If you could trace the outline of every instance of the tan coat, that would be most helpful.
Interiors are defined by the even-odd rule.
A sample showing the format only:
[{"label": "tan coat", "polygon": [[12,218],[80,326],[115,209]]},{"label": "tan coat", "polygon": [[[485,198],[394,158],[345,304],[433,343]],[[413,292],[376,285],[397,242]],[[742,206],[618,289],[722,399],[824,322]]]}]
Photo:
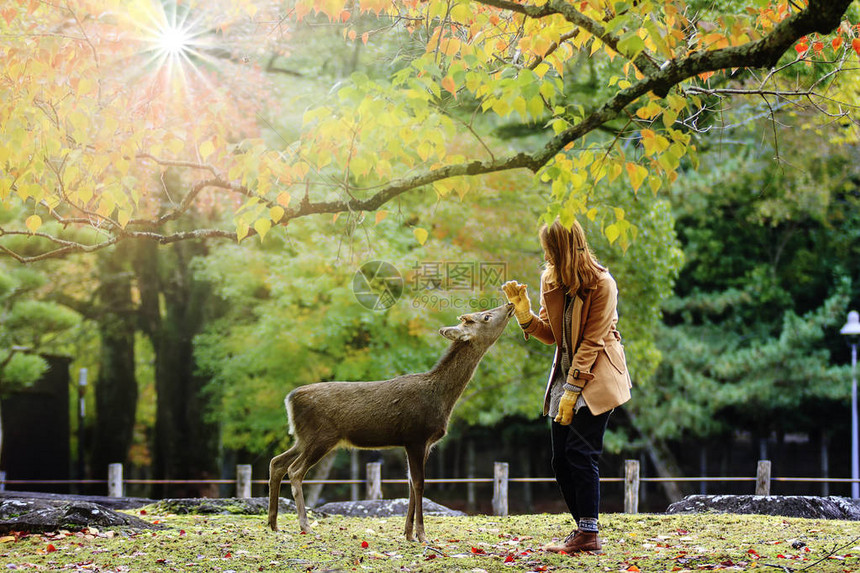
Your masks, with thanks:
[{"label": "tan coat", "polygon": [[[586,290],[584,299],[576,296],[571,329],[575,349],[571,366],[571,372],[575,369],[593,374],[594,378],[586,383],[581,395],[593,415],[598,415],[629,401],[631,384],[620,335],[616,329],[617,316],[617,285],[609,272],[602,272],[596,286]],[[533,336],[544,343],[557,345],[553,365],[546,387],[543,410],[544,416],[549,412],[550,390],[556,371],[560,366],[560,344],[562,337],[562,323],[564,312],[564,292],[562,288],[549,288],[545,274],[541,278],[540,310],[537,316],[532,313],[532,319],[524,330],[526,338]]]}]

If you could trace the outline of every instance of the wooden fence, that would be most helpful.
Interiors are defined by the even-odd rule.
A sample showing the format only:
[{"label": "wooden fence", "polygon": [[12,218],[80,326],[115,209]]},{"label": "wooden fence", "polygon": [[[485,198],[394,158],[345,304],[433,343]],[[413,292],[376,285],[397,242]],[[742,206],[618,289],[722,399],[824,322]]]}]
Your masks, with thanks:
[{"label": "wooden fence", "polygon": [[[623,477],[600,477],[601,483],[624,482],[624,513],[638,513],[640,483],[648,482],[755,482],[754,495],[770,495],[771,482],[850,483],[857,481],[849,478],[777,477],[771,476],[771,461],[763,460],[758,462],[756,475],[747,477],[641,477],[639,460],[625,460]],[[236,480],[167,480],[123,479],[123,464],[109,464],[108,480],[6,480],[4,472],[0,472],[0,491],[4,490],[6,485],[53,484],[59,485],[74,484],[107,484],[108,497],[123,497],[125,484],[157,485],[162,484],[200,484],[235,485],[237,498],[250,498],[253,484],[268,484],[268,480],[253,480],[251,465],[237,465]],[[508,515],[508,491],[510,483],[555,483],[554,477],[533,477],[511,478],[509,474],[509,463],[495,461],[493,478],[453,478],[425,479],[425,484],[470,484],[493,483],[492,507],[495,515],[503,516]],[[408,479],[382,479],[381,462],[366,463],[366,480],[347,479],[335,480],[306,480],[304,484],[363,484],[366,488],[365,500],[382,499],[382,484],[408,484]]]}]

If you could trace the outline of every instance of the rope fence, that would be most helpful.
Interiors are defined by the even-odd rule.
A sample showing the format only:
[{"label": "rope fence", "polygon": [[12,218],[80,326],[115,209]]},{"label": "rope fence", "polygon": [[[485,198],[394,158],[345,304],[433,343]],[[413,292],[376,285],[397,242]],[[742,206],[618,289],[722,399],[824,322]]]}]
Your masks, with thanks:
[{"label": "rope fence", "polygon": [[[856,483],[860,481],[849,478],[789,477],[775,477],[771,475],[771,461],[765,460],[758,461],[756,476],[712,476],[640,477],[640,464],[638,460],[624,460],[624,477],[600,477],[601,483],[624,483],[624,513],[638,513],[639,493],[641,483],[687,482],[731,483],[736,482],[755,482],[754,495],[770,495],[771,482],[837,483]],[[51,485],[107,485],[108,497],[124,497],[124,485],[181,485],[185,484],[232,485],[236,486],[236,498],[251,498],[251,485],[268,485],[267,479],[252,479],[252,466],[245,464],[237,465],[236,479],[124,479],[123,474],[123,465],[118,463],[109,465],[108,479],[56,480],[28,480],[6,479],[5,472],[0,472],[0,491],[4,491],[6,486]],[[425,484],[493,484],[493,498],[492,502],[494,515],[504,516],[508,514],[508,487],[510,483],[556,483],[553,477],[509,477],[509,463],[495,461],[493,478],[439,478],[425,479]],[[410,482],[406,479],[382,479],[382,462],[366,463],[366,479],[340,479],[304,480],[303,484],[342,485],[364,485],[366,489],[365,500],[382,499],[382,485],[405,485]]]}]

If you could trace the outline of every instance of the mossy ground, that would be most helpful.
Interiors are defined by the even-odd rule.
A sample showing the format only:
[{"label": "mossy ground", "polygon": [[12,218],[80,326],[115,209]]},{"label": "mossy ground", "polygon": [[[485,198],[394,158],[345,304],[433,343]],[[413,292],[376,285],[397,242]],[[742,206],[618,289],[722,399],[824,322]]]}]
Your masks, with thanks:
[{"label": "mossy ground", "polygon": [[138,532],[89,531],[0,537],[0,570],[83,571],[417,571],[426,572],[565,571],[629,571],[634,572],[727,570],[846,572],[860,571],[860,522],[797,519],[766,516],[706,514],[702,515],[608,514],[600,517],[605,550],[602,555],[565,556],[540,551],[540,546],[566,534],[571,528],[570,518],[560,515],[426,517],[429,544],[407,542],[402,535],[404,518],[357,518],[334,516],[315,520],[313,534],[300,535],[294,514],[280,517],[280,533],[267,530],[264,516],[210,515],[157,515],[135,511],[142,518],[168,526],[167,530]]}]

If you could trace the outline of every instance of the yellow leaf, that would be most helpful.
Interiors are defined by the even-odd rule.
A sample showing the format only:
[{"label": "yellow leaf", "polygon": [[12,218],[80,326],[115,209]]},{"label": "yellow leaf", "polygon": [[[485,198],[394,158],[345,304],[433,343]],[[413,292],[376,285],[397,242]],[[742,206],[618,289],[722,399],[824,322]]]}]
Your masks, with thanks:
[{"label": "yellow leaf", "polygon": [[378,224],[387,217],[388,212],[383,210],[384,211],[377,211],[375,217],[375,223]]},{"label": "yellow leaf", "polygon": [[648,173],[647,169],[641,166],[631,162],[625,162],[625,168],[635,193],[639,189]]},{"label": "yellow leaf", "polygon": [[285,213],[285,209],[280,206],[275,206],[269,209],[269,215],[273,222],[278,223],[283,217]]},{"label": "yellow leaf", "polygon": [[237,221],[237,241],[240,242],[247,236],[249,232],[249,228],[248,224],[243,221]]},{"label": "yellow leaf", "polygon": [[413,229],[413,233],[417,241],[422,245],[426,242],[429,235],[428,231],[425,229],[417,227]]},{"label": "yellow leaf", "polygon": [[291,198],[290,194],[285,191],[279,194],[277,198],[277,202],[284,207],[288,207],[290,202]]},{"label": "yellow leaf", "polygon": [[261,242],[262,242],[266,234],[271,228],[272,224],[270,219],[266,218],[262,218],[255,221],[254,228],[260,236]]},{"label": "yellow leaf", "polygon": [[201,144],[199,150],[201,158],[205,161],[214,151],[215,149],[214,145],[211,141],[207,140]]},{"label": "yellow leaf", "polygon": [[26,227],[30,230],[31,233],[35,233],[39,228],[42,224],[41,216],[36,215],[32,215],[26,219],[25,223]]},{"label": "yellow leaf", "polygon": [[611,245],[614,241],[618,238],[620,234],[620,230],[616,224],[612,224],[607,226],[604,233],[608,240]]}]

